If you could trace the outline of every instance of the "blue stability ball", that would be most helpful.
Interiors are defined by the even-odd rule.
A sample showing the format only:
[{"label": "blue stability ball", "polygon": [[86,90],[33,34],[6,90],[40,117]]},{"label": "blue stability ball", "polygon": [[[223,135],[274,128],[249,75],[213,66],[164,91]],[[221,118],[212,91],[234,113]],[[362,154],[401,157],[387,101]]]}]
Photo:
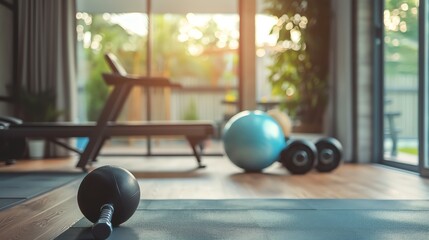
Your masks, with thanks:
[{"label": "blue stability ball", "polygon": [[243,111],[232,117],[226,124],[223,131],[223,136],[224,150],[231,161],[237,166],[247,171],[260,171],[269,166],[279,159],[280,154],[286,144],[284,135],[280,126],[271,116],[261,111]]}]

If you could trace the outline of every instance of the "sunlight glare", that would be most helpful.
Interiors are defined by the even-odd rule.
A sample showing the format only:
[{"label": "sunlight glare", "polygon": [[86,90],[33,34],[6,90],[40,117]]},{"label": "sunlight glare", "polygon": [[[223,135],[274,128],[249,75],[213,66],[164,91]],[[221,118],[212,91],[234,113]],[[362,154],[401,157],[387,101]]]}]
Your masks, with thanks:
[{"label": "sunlight glare", "polygon": [[266,51],[264,49],[260,48],[258,49],[257,49],[256,53],[257,57],[264,57],[266,53]]},{"label": "sunlight glare", "polygon": [[83,44],[84,48],[89,48],[91,45],[91,32],[88,31],[84,33],[83,40]]},{"label": "sunlight glare", "polygon": [[278,38],[278,33],[276,33],[270,34],[271,28],[276,25],[281,20],[276,17],[272,16],[262,15],[258,14],[256,17],[256,27],[255,31],[256,31],[255,35],[256,39],[256,45],[259,46],[275,46]]},{"label": "sunlight glare", "polygon": [[287,87],[286,94],[289,98],[290,97],[294,95],[295,93],[295,89],[294,89],[290,87],[288,89]]},{"label": "sunlight glare", "polygon": [[402,21],[399,26],[400,31],[402,32],[406,32],[407,30],[407,26],[406,22]]},{"label": "sunlight glare", "polygon": [[102,16],[103,20],[108,21],[110,21],[111,17],[111,14],[109,13],[104,13]]},{"label": "sunlight glare", "polygon": [[290,31],[291,39],[294,43],[298,43],[301,39],[301,32],[299,30],[293,29]]},{"label": "sunlight glare", "polygon": [[129,13],[125,14],[112,14],[111,17],[110,21],[115,24],[119,25],[129,32],[140,36],[146,36],[148,31],[147,30],[147,17],[145,14],[137,13]]},{"label": "sunlight glare", "polygon": [[407,3],[403,3],[402,5],[401,3],[401,8],[403,11],[407,11],[409,8],[408,4]]},{"label": "sunlight glare", "polygon": [[196,56],[200,55],[203,51],[204,50],[202,46],[193,44],[189,46],[188,49],[189,54],[193,55],[191,56]]},{"label": "sunlight glare", "polygon": [[238,49],[239,43],[237,40],[233,40],[229,42],[229,48],[232,49]]}]

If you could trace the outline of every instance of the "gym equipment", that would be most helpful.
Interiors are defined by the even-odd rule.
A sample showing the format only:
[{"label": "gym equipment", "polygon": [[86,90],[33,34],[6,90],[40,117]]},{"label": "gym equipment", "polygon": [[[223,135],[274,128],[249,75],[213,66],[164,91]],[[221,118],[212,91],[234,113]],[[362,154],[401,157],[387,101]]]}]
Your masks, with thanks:
[{"label": "gym equipment", "polygon": [[233,116],[226,124],[223,131],[223,140],[225,152],[233,164],[247,171],[252,172],[259,171],[271,165],[279,159],[280,153],[285,146],[285,139],[281,128],[275,120],[264,112],[256,110],[258,111],[243,111]]},{"label": "gym equipment", "polygon": [[342,158],[342,146],[340,142],[336,139],[331,137],[326,137],[328,138],[323,138],[319,140],[316,142],[316,146],[318,154],[318,162],[315,168],[320,172],[329,172],[337,168],[341,162]]},{"label": "gym equipment", "polygon": [[286,147],[282,150],[279,162],[290,172],[293,174],[304,174],[308,172],[313,169],[313,168],[317,163],[317,149],[314,143],[310,141],[301,139],[294,140],[289,140]]},{"label": "gym equipment", "polygon": [[337,168],[341,162],[342,158],[342,147],[340,142],[336,139],[332,137],[326,137],[319,139],[314,145],[312,142],[303,140],[288,140],[292,130],[292,124],[290,119],[287,114],[276,109],[266,112],[277,121],[282,128],[286,139],[287,147],[282,152],[280,161],[292,174],[304,174],[311,170],[314,166],[319,172],[329,172]]},{"label": "gym equipment", "polygon": [[80,210],[87,219],[94,223],[92,227],[92,233],[96,239],[105,239],[109,237],[114,227],[118,226],[129,219],[133,215],[136,210],[140,200],[140,190],[138,182],[132,174],[127,170],[119,167],[109,166],[104,166],[96,169],[89,173],[82,181],[78,190],[77,199]]},{"label": "gym equipment", "polygon": [[[214,134],[215,130],[214,123],[210,121],[159,122],[150,121],[137,123],[117,123],[116,121],[123,106],[132,88],[136,86],[148,88],[153,88],[157,87],[170,88],[180,87],[180,85],[171,83],[168,78],[154,77],[136,77],[127,75],[124,69],[119,63],[114,55],[106,53],[105,58],[114,73],[110,74],[103,74],[104,82],[113,87],[102,111],[96,123],[81,124],[67,123],[26,123],[14,125],[10,125],[8,129],[0,129],[0,138],[10,141],[16,138],[43,138],[69,150],[77,153],[81,156],[76,166],[86,171],[86,166],[96,159],[102,147],[107,139],[114,136],[171,136],[175,135],[180,136],[185,136],[191,148],[196,159],[199,168],[205,167],[201,162],[201,154],[203,150],[202,142],[210,136]],[[88,145],[81,151],[58,140],[60,138],[72,138],[75,137],[89,137]]]},{"label": "gym equipment", "polygon": [[267,114],[274,118],[278,123],[282,129],[283,132],[286,139],[287,137],[287,139],[291,136],[292,130],[292,122],[290,118],[285,112],[281,111],[278,109],[272,109],[268,111],[267,110]]},{"label": "gym equipment", "polygon": [[[26,154],[27,150],[27,143],[26,139],[22,137],[20,138],[13,138],[9,139],[0,136],[0,160],[5,161],[5,164],[8,165],[15,163],[15,160],[21,158]],[[8,130],[11,126],[15,126],[23,123],[22,121],[16,118],[10,117],[0,117],[0,131]]]}]

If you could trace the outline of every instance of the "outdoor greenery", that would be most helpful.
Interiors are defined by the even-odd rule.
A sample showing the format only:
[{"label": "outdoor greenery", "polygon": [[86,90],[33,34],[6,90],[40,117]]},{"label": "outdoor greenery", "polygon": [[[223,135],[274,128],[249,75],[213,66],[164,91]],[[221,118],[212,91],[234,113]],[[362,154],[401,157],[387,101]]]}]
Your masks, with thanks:
[{"label": "outdoor greenery", "polygon": [[405,147],[399,141],[399,152],[411,154],[417,156],[418,152],[417,145],[418,130],[415,126],[417,122],[418,106],[409,102],[418,103],[418,59],[419,45],[418,0],[384,0],[385,5],[383,18],[384,28],[384,78],[385,100],[385,112],[397,112],[401,113],[397,120],[401,130],[399,138],[410,138],[414,139],[414,145],[407,144]]},{"label": "outdoor greenery", "polygon": [[[272,27],[271,34],[277,37],[277,45],[271,56],[273,63],[268,67],[270,72],[269,81],[272,86],[273,94],[287,99],[288,103],[284,106],[291,117],[303,125],[313,126],[310,131],[321,129],[328,100],[329,81],[328,77],[329,63],[331,20],[331,4],[329,0],[265,0],[265,12],[277,18],[277,24]],[[385,28],[385,68],[386,76],[399,75],[415,75],[417,71],[418,33],[418,0],[385,0],[384,22]]]},{"label": "outdoor greenery", "polygon": [[[236,78],[237,54],[234,48],[238,38],[234,33],[225,31],[219,36],[220,27],[216,21],[207,17],[200,19],[194,15],[177,15],[168,14],[164,15],[153,15],[152,19],[154,28],[151,36],[152,40],[151,49],[151,75],[168,77],[175,81],[181,82],[187,80],[197,85],[214,86],[236,84]],[[144,14],[98,14],[78,13],[77,20],[78,41],[83,61],[80,74],[84,76],[86,83],[85,87],[87,103],[87,120],[95,120],[98,116],[108,94],[109,89],[103,82],[101,74],[110,71],[104,61],[103,55],[107,52],[112,52],[118,55],[119,59],[129,73],[140,75],[147,75],[147,20]],[[125,24],[119,20],[125,16],[133,16],[142,21],[136,23],[130,20]],[[182,109],[186,112],[193,111],[192,109]]]},{"label": "outdoor greenery", "polygon": [[197,111],[197,107],[195,99],[191,99],[191,100],[188,105],[189,105],[186,109],[184,113],[183,120],[197,120],[199,119]]},{"label": "outdoor greenery", "polygon": [[407,153],[409,154],[416,155],[417,157],[418,153],[418,148],[416,147],[412,148],[414,147],[401,147],[403,148],[399,148],[398,151],[403,153]]},{"label": "outdoor greenery", "polygon": [[385,46],[385,72],[387,76],[402,74],[403,75],[415,75],[418,71],[418,5],[418,0],[385,0],[384,22],[385,32],[385,36],[384,40]]},{"label": "outdoor greenery", "polygon": [[265,0],[265,9],[266,13],[277,17],[277,24],[272,27],[271,34],[278,36],[277,41],[277,51],[273,52],[272,56],[273,62],[269,67],[270,74],[269,81],[272,85],[273,94],[283,97],[286,97],[288,101],[285,107],[289,115],[303,127],[308,126],[308,130],[302,129],[302,131],[318,132],[322,130],[324,116],[328,100],[329,81],[328,77],[329,65],[331,18],[331,0]]},{"label": "outdoor greenery", "polygon": [[[111,72],[104,60],[104,53],[109,52],[118,52],[132,43],[135,45],[137,41],[124,29],[116,24],[112,24],[105,20],[106,15],[92,15],[84,13],[80,13],[77,18],[78,39],[79,47],[84,50],[79,51],[85,61],[80,70],[80,74],[86,74],[85,95],[86,95],[87,119],[92,121],[97,119],[107,98],[109,90],[107,85],[103,82],[102,75],[103,72]],[[139,50],[146,50],[143,47]],[[127,67],[128,63],[124,66]]]}]

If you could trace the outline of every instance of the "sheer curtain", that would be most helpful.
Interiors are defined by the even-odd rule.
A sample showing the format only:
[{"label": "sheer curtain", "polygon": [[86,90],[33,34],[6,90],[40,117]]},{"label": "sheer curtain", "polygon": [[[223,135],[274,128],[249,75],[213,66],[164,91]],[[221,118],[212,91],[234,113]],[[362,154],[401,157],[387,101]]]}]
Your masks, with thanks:
[{"label": "sheer curtain", "polygon": [[[49,89],[55,91],[57,98],[57,108],[65,113],[61,115],[60,120],[69,121],[74,119],[75,113],[74,98],[76,66],[75,50],[76,32],[75,24],[76,8],[75,0],[18,0],[18,49],[17,58],[18,70],[17,74],[19,85],[25,89],[34,92],[43,91]],[[46,155],[61,155],[65,154],[55,150],[51,147]]]}]

